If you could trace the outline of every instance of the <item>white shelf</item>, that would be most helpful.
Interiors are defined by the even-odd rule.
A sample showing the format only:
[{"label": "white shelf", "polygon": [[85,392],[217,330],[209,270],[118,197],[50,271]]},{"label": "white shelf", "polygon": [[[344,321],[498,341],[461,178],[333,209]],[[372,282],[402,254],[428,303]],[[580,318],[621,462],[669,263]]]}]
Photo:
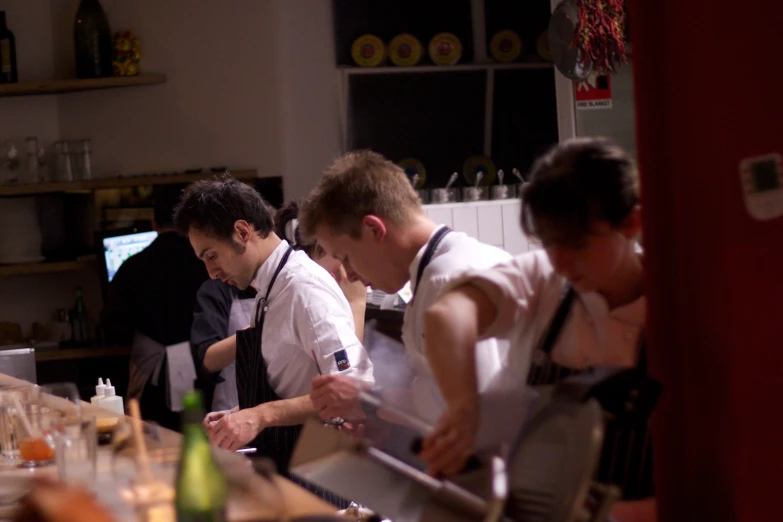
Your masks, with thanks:
[{"label": "white shelf", "polygon": [[354,75],[402,74],[435,73],[446,73],[453,72],[494,70],[551,69],[554,65],[549,62],[516,62],[512,63],[459,64],[449,66],[433,65],[426,65],[406,67],[391,66],[373,67],[365,67],[345,66],[338,68],[342,73],[349,76]]}]

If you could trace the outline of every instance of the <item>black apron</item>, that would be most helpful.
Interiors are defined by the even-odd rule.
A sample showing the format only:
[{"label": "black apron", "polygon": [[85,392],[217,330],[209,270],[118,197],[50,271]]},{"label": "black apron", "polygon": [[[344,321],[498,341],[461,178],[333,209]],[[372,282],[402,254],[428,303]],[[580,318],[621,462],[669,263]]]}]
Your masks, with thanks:
[{"label": "black apron", "polygon": [[[652,497],[655,493],[652,480],[652,451],[647,414],[624,419],[610,415],[605,425],[604,443],[595,480],[605,484],[614,484],[622,490],[622,497],[625,501]],[[557,365],[551,361],[551,353],[562,329],[570,313],[576,293],[572,286],[567,285],[560,303],[538,347],[538,354],[546,359],[532,363],[528,381],[529,385],[563,384],[571,380],[577,382],[583,377],[586,382],[590,383],[590,373],[600,374],[601,369],[573,370]],[[646,355],[646,337],[642,328],[638,344],[638,361],[635,370],[642,379],[648,379]],[[645,394],[645,399],[650,395],[654,396],[652,400],[658,400],[654,389],[651,394]],[[622,384],[618,390],[617,397],[626,389]],[[639,408],[646,412],[650,408]]]},{"label": "black apron", "polygon": [[[293,249],[289,247],[276,268],[263,298],[258,301],[255,311],[255,326],[236,332],[236,378],[239,409],[251,408],[269,402],[282,400],[270,385],[266,362],[264,361],[262,343],[265,315],[269,308],[269,297],[276,279],[292,253]],[[351,503],[324,490],[290,475],[288,471],[291,457],[303,425],[295,426],[275,426],[264,428],[248,446],[257,448],[257,455],[267,457],[274,462],[280,474],[308,489],[339,508],[344,509]]]},{"label": "black apron", "polygon": [[436,232],[428,243],[417,270],[417,274],[415,286],[412,290],[413,295],[409,305],[410,307],[415,299],[416,292],[421,280],[424,271],[431,261],[437,248],[445,236],[452,231],[449,227],[444,226]]}]

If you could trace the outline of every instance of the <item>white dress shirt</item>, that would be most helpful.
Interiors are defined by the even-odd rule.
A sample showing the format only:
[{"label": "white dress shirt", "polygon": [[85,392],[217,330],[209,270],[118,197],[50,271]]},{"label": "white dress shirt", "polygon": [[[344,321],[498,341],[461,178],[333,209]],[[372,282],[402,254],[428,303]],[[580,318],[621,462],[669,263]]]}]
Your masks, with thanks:
[{"label": "white dress shirt", "polygon": [[[468,269],[486,269],[500,262],[511,260],[510,254],[498,248],[484,244],[461,232],[451,232],[444,236],[427,266],[417,287],[416,275],[427,245],[420,249],[410,266],[411,288],[416,288],[414,301],[405,308],[402,336],[409,362],[416,376],[413,386],[413,390],[417,414],[424,419],[435,422],[445,405],[426,359],[423,323],[424,313],[442,293],[452,279]],[[476,345],[477,378],[480,391],[484,391],[504,364],[509,345],[505,340],[487,339]],[[438,226],[429,239],[438,231]]]},{"label": "white dress shirt", "polygon": [[[470,270],[450,283],[450,288],[469,282],[486,292],[497,308],[497,317],[483,335],[503,337],[510,340],[509,369],[524,379],[528,373],[533,350],[537,348],[549,326],[563,295],[563,278],[556,273],[545,252],[540,250],[520,255],[490,270]],[[638,357],[639,337],[645,321],[646,299],[642,296],[629,304],[610,310],[604,298],[595,292],[577,294],[568,317],[553,348],[552,359],[560,365],[578,369],[590,366],[605,366],[628,367],[636,365]]]},{"label": "white dress shirt", "polygon": [[[330,274],[302,251],[294,250],[275,281],[268,301],[262,336],[262,351],[270,383],[277,394],[283,399],[294,398],[309,394],[312,380],[318,373],[313,354],[322,373],[348,375],[373,384],[373,368],[366,351],[356,336],[352,312],[343,293]],[[258,290],[257,301],[264,297],[271,279],[289,246],[284,240],[258,270],[253,283]]]}]

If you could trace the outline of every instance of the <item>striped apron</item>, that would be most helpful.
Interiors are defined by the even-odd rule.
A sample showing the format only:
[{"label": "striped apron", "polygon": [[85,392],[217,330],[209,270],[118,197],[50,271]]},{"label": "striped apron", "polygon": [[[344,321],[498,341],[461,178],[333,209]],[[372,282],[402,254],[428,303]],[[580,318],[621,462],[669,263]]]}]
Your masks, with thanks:
[{"label": "striped apron", "polygon": [[[268,402],[281,400],[270,384],[266,363],[263,357],[262,338],[265,316],[269,306],[268,300],[275,281],[293,250],[289,248],[278,265],[271,279],[265,295],[258,303],[254,312],[256,321],[254,326],[236,332],[236,377],[238,401],[240,409],[251,408]],[[291,476],[288,472],[290,460],[302,426],[274,426],[265,428],[248,446],[257,448],[258,455],[266,457],[275,462],[278,472],[287,478],[303,486],[327,501],[342,509],[348,506],[349,502],[318,487]]]},{"label": "striped apron", "polygon": [[[616,485],[621,489],[623,500],[634,500],[652,497],[655,493],[652,481],[652,450],[647,418],[636,418],[631,421],[617,418],[608,418],[605,427],[604,444],[596,476],[597,482]],[[573,288],[569,285],[565,288],[563,297],[538,347],[527,381],[529,386],[553,385],[561,382],[573,375],[589,375],[593,369],[576,371],[556,364],[551,361],[551,354],[560,332],[568,317],[576,294]],[[643,329],[639,337],[637,370],[643,375],[647,376],[645,335]]]}]

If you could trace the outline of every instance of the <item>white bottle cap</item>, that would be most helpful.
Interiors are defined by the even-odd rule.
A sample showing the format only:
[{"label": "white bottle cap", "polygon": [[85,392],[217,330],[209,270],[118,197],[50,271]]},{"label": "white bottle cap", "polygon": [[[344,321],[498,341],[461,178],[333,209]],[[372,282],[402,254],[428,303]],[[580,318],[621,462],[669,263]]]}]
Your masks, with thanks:
[{"label": "white bottle cap", "polygon": [[115,387],[111,385],[111,383],[110,379],[107,379],[107,383],[105,389],[105,396],[109,397],[111,396],[115,396]]},{"label": "white bottle cap", "polygon": [[98,383],[95,388],[95,392],[97,396],[103,396],[105,392],[106,388],[101,377],[98,378]]}]

